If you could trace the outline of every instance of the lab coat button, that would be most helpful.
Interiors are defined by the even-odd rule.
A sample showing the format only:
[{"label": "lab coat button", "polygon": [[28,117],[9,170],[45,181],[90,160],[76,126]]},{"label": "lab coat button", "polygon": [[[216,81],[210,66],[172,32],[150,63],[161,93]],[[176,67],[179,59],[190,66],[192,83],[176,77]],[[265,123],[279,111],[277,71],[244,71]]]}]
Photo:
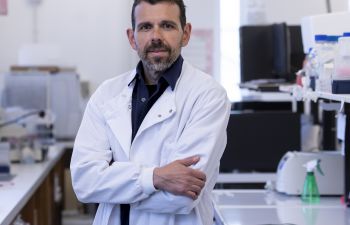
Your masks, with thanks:
[{"label": "lab coat button", "polygon": [[128,109],[131,109],[131,105],[128,105]]},{"label": "lab coat button", "polygon": [[172,113],[174,111],[171,109],[170,108],[169,113]]},{"label": "lab coat button", "polygon": [[141,101],[144,102],[146,101],[146,98],[142,97],[144,98],[141,98]]},{"label": "lab coat button", "polygon": [[157,116],[160,118],[163,116],[160,114]]}]

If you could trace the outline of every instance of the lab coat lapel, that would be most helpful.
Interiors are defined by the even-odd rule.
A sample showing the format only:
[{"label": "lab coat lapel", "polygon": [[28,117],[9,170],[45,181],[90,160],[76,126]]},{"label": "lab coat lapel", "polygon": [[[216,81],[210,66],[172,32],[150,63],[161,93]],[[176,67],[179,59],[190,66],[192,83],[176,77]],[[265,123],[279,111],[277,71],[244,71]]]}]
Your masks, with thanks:
[{"label": "lab coat lapel", "polygon": [[172,88],[168,87],[165,91],[160,97],[154,104],[149,111],[143,121],[134,139],[134,143],[136,141],[137,137],[141,135],[144,131],[154,125],[164,121],[174,115],[176,111],[175,98],[175,92],[170,89]]},{"label": "lab coat lapel", "polygon": [[105,116],[107,124],[110,128],[121,146],[127,157],[129,157],[131,142],[132,127],[131,126],[131,105],[132,93],[133,87],[126,86],[123,90],[119,95],[112,99],[108,101],[105,107]]}]

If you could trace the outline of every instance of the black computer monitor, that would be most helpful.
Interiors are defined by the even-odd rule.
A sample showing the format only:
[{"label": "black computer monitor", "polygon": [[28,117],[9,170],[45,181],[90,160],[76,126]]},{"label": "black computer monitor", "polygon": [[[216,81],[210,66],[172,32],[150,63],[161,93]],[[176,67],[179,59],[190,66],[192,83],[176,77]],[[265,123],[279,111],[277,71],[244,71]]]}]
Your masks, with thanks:
[{"label": "black computer monitor", "polygon": [[241,71],[241,82],[259,79],[284,79],[288,81],[295,79],[294,73],[301,69],[304,56],[301,34],[301,30],[300,26],[288,26],[284,23],[279,24],[248,26],[244,26],[240,27],[240,49]]},{"label": "black computer monitor", "polygon": [[285,23],[282,23],[278,24],[273,24],[272,27],[272,31],[273,41],[272,45],[273,55],[272,62],[273,60],[272,70],[271,72],[275,74],[279,78],[287,78],[291,72],[291,52],[290,33],[288,28],[286,24]]},{"label": "black computer monitor", "polygon": [[231,113],[227,129],[227,146],[221,159],[220,168],[220,172],[233,172],[231,171],[248,172],[256,171],[263,172],[276,172],[278,163],[284,154],[288,151],[300,150],[300,114],[291,112],[277,111],[261,111],[263,112],[241,113]]}]

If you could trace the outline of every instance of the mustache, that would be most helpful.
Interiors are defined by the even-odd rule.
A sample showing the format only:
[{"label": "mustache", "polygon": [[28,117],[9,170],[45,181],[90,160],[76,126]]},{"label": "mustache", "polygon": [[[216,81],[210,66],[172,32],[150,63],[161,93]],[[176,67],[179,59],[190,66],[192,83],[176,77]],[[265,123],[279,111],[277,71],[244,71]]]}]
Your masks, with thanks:
[{"label": "mustache", "polygon": [[162,51],[166,51],[170,52],[171,51],[170,47],[169,47],[161,41],[152,41],[150,45],[146,47],[145,52]]}]

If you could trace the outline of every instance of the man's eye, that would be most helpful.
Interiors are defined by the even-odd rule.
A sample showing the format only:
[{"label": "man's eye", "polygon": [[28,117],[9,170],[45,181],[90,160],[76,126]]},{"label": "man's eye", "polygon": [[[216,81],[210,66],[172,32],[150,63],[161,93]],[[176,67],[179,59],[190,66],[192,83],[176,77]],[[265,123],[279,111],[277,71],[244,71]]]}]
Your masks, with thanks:
[{"label": "man's eye", "polygon": [[171,24],[166,24],[168,23],[164,24],[163,23],[163,28],[168,29],[172,29],[175,27]]},{"label": "man's eye", "polygon": [[143,31],[151,29],[151,26],[149,25],[143,25],[138,29],[141,31]]}]

